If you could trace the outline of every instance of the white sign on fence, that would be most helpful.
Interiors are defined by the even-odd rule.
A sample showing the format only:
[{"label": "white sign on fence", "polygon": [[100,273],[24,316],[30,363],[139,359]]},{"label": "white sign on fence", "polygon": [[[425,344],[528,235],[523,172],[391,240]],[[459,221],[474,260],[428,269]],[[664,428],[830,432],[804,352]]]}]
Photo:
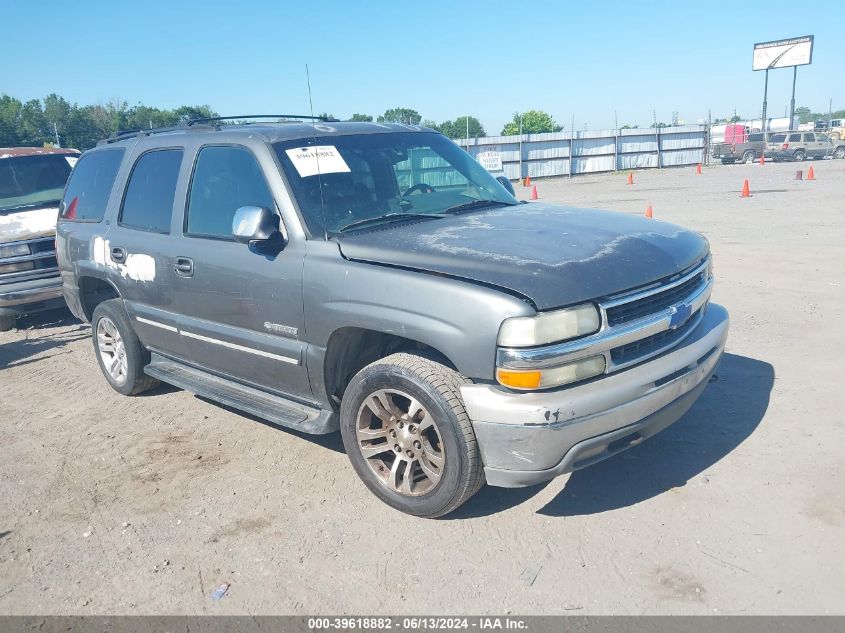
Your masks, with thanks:
[{"label": "white sign on fence", "polygon": [[754,45],[752,67],[753,71],[797,66],[810,64],[812,60],[812,52],[814,36],[810,35],[801,37],[783,40],[758,43]]},{"label": "white sign on fence", "polygon": [[479,163],[489,172],[500,172],[503,170],[502,163],[502,158],[499,152],[492,151],[480,152],[476,157]]}]

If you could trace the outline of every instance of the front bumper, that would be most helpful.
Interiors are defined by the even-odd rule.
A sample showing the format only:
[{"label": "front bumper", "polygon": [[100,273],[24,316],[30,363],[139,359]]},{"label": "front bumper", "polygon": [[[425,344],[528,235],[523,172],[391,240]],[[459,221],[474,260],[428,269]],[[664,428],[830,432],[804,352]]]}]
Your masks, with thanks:
[{"label": "front bumper", "polygon": [[62,291],[62,283],[60,277],[49,277],[44,279],[31,280],[12,284],[7,284],[0,286],[0,316],[16,316],[65,306]]},{"label": "front bumper", "polygon": [[721,306],[710,303],[698,327],[676,348],[650,361],[581,385],[546,392],[514,393],[494,385],[468,384],[461,388],[464,404],[473,424],[484,464],[487,482],[494,486],[519,487],[539,483],[605,459],[635,445],[678,420],[693,404],[705,387],[724,350],[729,324],[728,312]]}]

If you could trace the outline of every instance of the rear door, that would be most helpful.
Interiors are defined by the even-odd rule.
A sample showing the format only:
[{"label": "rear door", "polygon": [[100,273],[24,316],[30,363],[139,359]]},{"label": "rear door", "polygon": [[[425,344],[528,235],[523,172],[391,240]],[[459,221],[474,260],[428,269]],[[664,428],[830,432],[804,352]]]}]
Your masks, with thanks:
[{"label": "rear door", "polygon": [[109,229],[105,239],[96,238],[94,258],[104,262],[110,279],[119,291],[138,337],[148,348],[169,356],[182,357],[184,350],[178,332],[177,318],[173,308],[173,262],[176,246],[174,237],[171,233],[171,223],[184,153],[182,147],[164,147],[141,152],[134,162],[122,198],[116,224]]},{"label": "rear door", "polygon": [[[174,302],[180,317],[179,328],[191,362],[218,374],[297,398],[311,400],[311,392],[305,367],[305,356],[302,276],[305,243],[291,243],[275,256],[255,253],[246,245],[235,242],[232,236],[232,220],[237,209],[243,206],[261,206],[279,213],[263,169],[252,149],[234,144],[211,144],[200,147],[196,155],[182,223],[182,235],[177,253]],[[264,146],[265,160],[272,160]]]},{"label": "rear door", "polygon": [[818,158],[824,155],[824,151],[821,146],[820,139],[823,138],[821,134],[805,133],[803,135],[802,141],[806,149],[807,155],[810,158]]}]

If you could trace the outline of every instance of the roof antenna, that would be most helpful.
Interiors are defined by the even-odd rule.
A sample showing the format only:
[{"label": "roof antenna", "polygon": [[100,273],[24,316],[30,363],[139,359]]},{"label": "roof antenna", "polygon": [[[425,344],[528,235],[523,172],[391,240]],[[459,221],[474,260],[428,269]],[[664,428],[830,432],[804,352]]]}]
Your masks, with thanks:
[{"label": "roof antenna", "polygon": [[319,163],[319,153],[317,146],[316,124],[315,123],[310,81],[310,74],[307,62],[305,66],[311,118],[313,141],[314,145],[313,149],[315,156],[316,165],[317,169],[318,185],[320,193],[321,210],[324,227],[324,235],[326,242],[329,239],[328,232],[322,185],[321,174]]}]

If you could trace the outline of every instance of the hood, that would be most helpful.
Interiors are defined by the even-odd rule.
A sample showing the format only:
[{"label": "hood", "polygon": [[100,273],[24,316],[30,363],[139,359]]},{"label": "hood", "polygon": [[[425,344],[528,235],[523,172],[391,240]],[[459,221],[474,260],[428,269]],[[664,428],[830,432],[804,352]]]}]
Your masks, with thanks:
[{"label": "hood", "polygon": [[55,236],[58,210],[57,205],[51,205],[45,207],[0,213],[0,243],[32,239],[40,237]]},{"label": "hood", "polygon": [[708,242],[698,233],[667,223],[621,213],[533,203],[433,220],[384,227],[377,230],[336,236],[341,252],[346,259],[403,267],[453,276],[506,289],[530,299],[539,310],[562,307],[623,292],[675,274],[699,262],[709,251]]}]

